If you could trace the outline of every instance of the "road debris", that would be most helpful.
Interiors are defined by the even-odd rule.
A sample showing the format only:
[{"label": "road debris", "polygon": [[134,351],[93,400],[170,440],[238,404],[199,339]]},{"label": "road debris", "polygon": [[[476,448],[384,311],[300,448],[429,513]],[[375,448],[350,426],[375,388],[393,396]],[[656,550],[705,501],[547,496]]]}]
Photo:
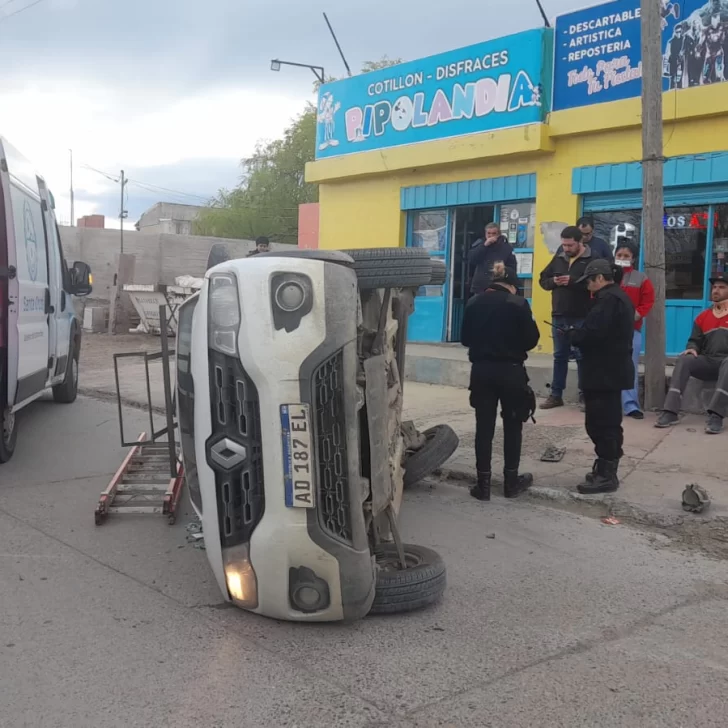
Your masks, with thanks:
[{"label": "road debris", "polygon": [[566,452],[566,448],[549,445],[545,450],[540,459],[541,461],[546,462],[560,462],[563,458]]},{"label": "road debris", "polygon": [[620,525],[621,522],[616,518],[612,516],[608,516],[610,517],[605,517],[601,519],[602,523],[606,524],[607,525]]},{"label": "road debris", "polygon": [[700,513],[709,508],[711,504],[711,500],[707,490],[698,484],[688,484],[682,494],[682,507],[686,512]]}]

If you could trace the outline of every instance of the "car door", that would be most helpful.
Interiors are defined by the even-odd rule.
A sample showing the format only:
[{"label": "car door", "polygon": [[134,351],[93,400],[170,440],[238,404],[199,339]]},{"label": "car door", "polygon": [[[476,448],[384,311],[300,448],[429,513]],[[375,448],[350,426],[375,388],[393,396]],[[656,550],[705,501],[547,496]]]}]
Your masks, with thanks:
[{"label": "car door", "polygon": [[71,322],[73,317],[73,306],[68,307],[68,299],[64,290],[67,278],[58,229],[55,218],[53,199],[43,180],[39,178],[38,183],[42,204],[45,235],[47,242],[49,281],[49,293],[50,309],[48,318],[49,330],[50,373],[53,377],[63,375],[66,371],[69,352]]},{"label": "car door", "polygon": [[50,310],[47,244],[37,176],[29,163],[3,139],[0,143],[0,180],[6,205],[6,214],[8,226],[8,264],[16,270],[8,282],[9,301],[8,314],[9,372],[8,399],[17,406],[33,398],[46,387],[48,379],[49,355],[50,349],[48,315]]}]

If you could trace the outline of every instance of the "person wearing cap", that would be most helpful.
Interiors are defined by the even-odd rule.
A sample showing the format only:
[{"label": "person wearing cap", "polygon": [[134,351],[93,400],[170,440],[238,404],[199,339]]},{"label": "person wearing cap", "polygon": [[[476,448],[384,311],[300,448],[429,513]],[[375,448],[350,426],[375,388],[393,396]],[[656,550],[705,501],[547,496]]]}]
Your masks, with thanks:
[{"label": "person wearing cap", "polygon": [[728,273],[718,272],[710,276],[712,306],[696,317],[686,349],[677,360],[663,408],[655,426],[659,428],[666,428],[678,423],[682,396],[688,381],[691,376],[703,381],[716,383],[715,392],[709,404],[705,431],[709,434],[718,434],[722,431],[724,419],[728,413]]},{"label": "person wearing cap", "polygon": [[587,433],[594,444],[597,458],[591,472],[577,488],[582,495],[615,492],[619,488],[618,471],[619,462],[623,455],[622,403],[621,392],[633,385],[634,369],[632,354],[635,313],[631,300],[619,285],[623,271],[603,258],[589,262],[579,283],[585,283],[594,298],[593,304],[581,327],[569,329],[568,335],[572,344],[580,349],[582,358],[582,382],[584,391],[585,423]]},{"label": "person wearing cap", "polygon": [[506,498],[515,498],[532,485],[533,477],[530,473],[519,474],[522,440],[522,425],[532,413],[533,394],[528,384],[529,379],[524,365],[530,351],[539,343],[539,332],[527,300],[518,294],[518,280],[515,270],[497,261],[490,270],[490,282],[486,290],[472,298],[465,307],[460,341],[468,348],[471,365],[470,390],[470,404],[475,409],[476,425],[475,449],[476,453],[477,483],[470,492],[473,497],[482,501],[490,501],[492,445],[496,423],[497,409],[500,401],[504,441],[504,494]]},{"label": "person wearing cap", "polygon": [[[561,232],[562,245],[540,276],[540,284],[543,289],[552,293],[552,314],[554,349],[553,373],[550,396],[542,403],[541,408],[546,410],[564,406],[563,393],[566,386],[569,360],[573,352],[567,336],[563,333],[567,328],[580,326],[587,314],[591,304],[591,298],[585,283],[579,283],[589,263],[595,259],[589,246],[584,244],[582,234],[578,227],[570,226]],[[578,370],[580,402],[582,399],[581,365],[579,352],[575,352]]]},{"label": "person wearing cap", "polygon": [[644,417],[640,404],[638,386],[638,370],[639,360],[642,344],[642,331],[644,320],[654,306],[655,300],[654,288],[647,275],[635,268],[638,254],[637,248],[629,241],[618,242],[615,254],[615,264],[621,268],[623,272],[621,286],[632,302],[635,309],[635,316],[633,342],[633,362],[635,369],[635,377],[633,387],[622,392],[622,403],[624,415],[641,421]]},{"label": "person wearing cap", "polygon": [[269,239],[265,236],[259,236],[256,240],[256,248],[249,253],[247,257],[252,257],[258,254],[268,252],[270,248],[270,244]]}]

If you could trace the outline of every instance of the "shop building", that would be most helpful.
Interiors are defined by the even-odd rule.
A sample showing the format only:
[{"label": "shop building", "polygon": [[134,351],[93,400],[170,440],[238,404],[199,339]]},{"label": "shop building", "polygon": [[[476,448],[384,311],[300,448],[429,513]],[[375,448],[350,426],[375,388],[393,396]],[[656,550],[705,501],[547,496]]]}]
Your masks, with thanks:
[{"label": "shop building", "polygon": [[[638,0],[620,0],[560,17],[554,30],[534,30],[330,84],[320,90],[317,159],[307,167],[307,180],[320,183],[318,242],[320,248],[417,246],[446,261],[449,273],[445,285],[423,288],[408,330],[411,341],[457,342],[468,291],[467,251],[489,221],[497,222],[515,250],[524,289],[538,322],[550,319],[550,295],[541,289],[537,280],[559,243],[558,231],[584,213],[595,216],[597,234],[613,243],[626,236],[641,244],[641,68]],[[728,37],[728,0],[684,0],[681,17],[666,15],[663,39],[665,54],[664,134],[665,152],[665,236],[667,292],[667,348],[670,355],[683,350],[694,316],[708,305],[709,270],[724,268],[728,247],[728,84],[722,83],[724,70],[709,54],[705,38],[718,22]],[[550,332],[543,323],[541,351],[551,351]],[[686,52],[684,38],[692,32],[699,41]],[[675,61],[676,36],[682,43],[682,60]],[[700,73],[692,55],[701,42]]]}]

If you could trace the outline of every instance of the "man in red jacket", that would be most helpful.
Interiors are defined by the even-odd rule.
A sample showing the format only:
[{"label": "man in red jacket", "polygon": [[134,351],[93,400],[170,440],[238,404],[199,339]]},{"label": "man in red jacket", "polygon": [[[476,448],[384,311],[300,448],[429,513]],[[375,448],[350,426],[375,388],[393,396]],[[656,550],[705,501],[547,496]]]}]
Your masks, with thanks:
[{"label": "man in red jacket", "polygon": [[681,406],[681,398],[688,381],[691,376],[706,382],[716,382],[715,392],[708,407],[708,416],[705,429],[707,434],[719,434],[723,428],[723,421],[728,412],[728,272],[717,272],[710,278],[712,307],[697,316],[686,349],[677,361],[662,412],[655,427],[666,428],[678,423]]},{"label": "man in red jacket", "polygon": [[644,320],[654,305],[655,301],[654,287],[646,274],[636,269],[637,257],[637,250],[631,242],[620,242],[615,252],[615,264],[623,268],[623,277],[620,285],[632,302],[635,309],[635,318],[633,344],[633,360],[635,371],[635,377],[633,389],[622,391],[622,405],[624,415],[638,420],[645,419],[640,404],[638,383],[639,379],[638,370],[639,360],[642,344],[642,330]]}]

